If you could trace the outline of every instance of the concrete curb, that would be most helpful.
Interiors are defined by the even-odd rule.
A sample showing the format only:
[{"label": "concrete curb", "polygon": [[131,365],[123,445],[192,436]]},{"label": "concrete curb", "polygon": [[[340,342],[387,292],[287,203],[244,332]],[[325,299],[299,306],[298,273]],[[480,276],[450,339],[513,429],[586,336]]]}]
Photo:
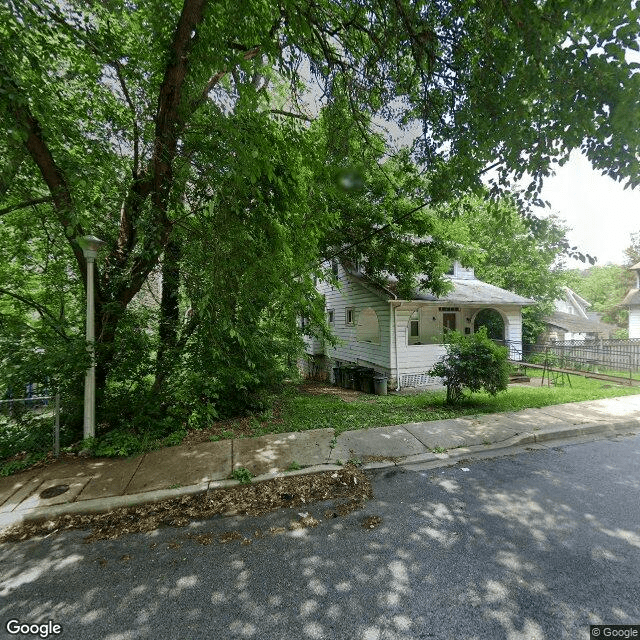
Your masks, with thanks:
[{"label": "concrete curb", "polygon": [[[192,496],[207,493],[213,490],[227,488],[242,485],[240,481],[232,479],[225,479],[169,489],[155,490],[141,493],[92,499],[76,502],[64,503],[59,505],[20,509],[16,507],[13,511],[0,514],[0,529],[20,523],[51,519],[67,515],[87,515],[104,513],[115,509],[137,506],[143,504],[152,504],[166,500]],[[341,465],[326,464],[307,467],[298,470],[273,472],[253,477],[250,483],[255,484],[281,477],[289,477],[329,471],[337,471],[343,469]]]},{"label": "concrete curb", "polygon": [[[426,452],[400,458],[362,464],[362,470],[372,470],[426,464],[433,468],[456,464],[462,459],[477,457],[489,457],[502,451],[530,445],[536,449],[545,449],[551,443],[561,441],[565,443],[599,435],[634,435],[640,427],[638,420],[613,422],[589,423],[562,428],[548,429],[538,432],[522,433],[498,442],[452,448],[445,453]],[[119,508],[150,504],[166,500],[202,494],[217,489],[241,485],[240,481],[228,479],[206,482],[193,485],[134,494],[108,497],[41,507],[18,509],[0,514],[0,530],[20,523],[51,519],[67,515],[87,515],[104,513]],[[322,472],[340,470],[344,466],[327,463],[303,468],[298,470],[273,472],[253,477],[251,483],[260,483],[280,477],[292,477]]]}]

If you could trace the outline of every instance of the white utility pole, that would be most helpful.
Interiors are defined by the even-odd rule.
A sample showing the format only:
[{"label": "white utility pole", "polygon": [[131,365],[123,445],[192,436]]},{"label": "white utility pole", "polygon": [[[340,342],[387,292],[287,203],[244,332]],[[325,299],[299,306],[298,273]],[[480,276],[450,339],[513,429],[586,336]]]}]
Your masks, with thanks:
[{"label": "white utility pole", "polygon": [[86,372],[85,381],[84,406],[84,439],[95,437],[95,355],[94,344],[95,340],[94,325],[94,265],[98,250],[105,242],[93,236],[86,236],[78,240],[87,262],[87,289],[86,330],[86,340],[90,358],[90,365]]}]

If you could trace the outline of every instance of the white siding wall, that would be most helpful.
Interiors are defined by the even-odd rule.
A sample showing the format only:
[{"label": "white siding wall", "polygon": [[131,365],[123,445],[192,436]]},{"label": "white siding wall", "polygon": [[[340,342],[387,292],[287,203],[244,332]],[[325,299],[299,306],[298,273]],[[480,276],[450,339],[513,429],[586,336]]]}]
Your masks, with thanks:
[{"label": "white siding wall", "polygon": [[305,345],[305,349],[306,353],[315,355],[320,354],[324,352],[324,340],[314,337],[305,335],[303,338]]},{"label": "white siding wall", "polygon": [[629,338],[632,339],[636,338],[640,338],[640,308],[636,307],[629,307]]},{"label": "white siding wall", "polygon": [[471,280],[475,279],[474,269],[470,267],[463,267],[458,261],[454,261],[454,272],[453,277],[459,279],[467,279]]},{"label": "white siding wall", "polygon": [[[345,273],[341,265],[339,265],[338,277],[341,283],[341,288],[333,287],[326,282],[319,283],[319,290],[326,298],[325,308],[334,310],[333,332],[340,342],[334,347],[327,343],[325,347],[325,354],[332,359],[354,363],[364,366],[371,366],[390,374],[390,311],[388,301],[384,300]],[[359,312],[368,308],[373,309],[377,315],[380,333],[380,345],[369,342],[358,342],[356,338]],[[355,325],[346,325],[346,311],[349,307],[355,310]]]},{"label": "white siding wall", "polygon": [[565,300],[556,300],[554,303],[556,310],[563,313],[576,314],[575,308]]},{"label": "white siding wall", "polygon": [[[324,346],[324,352],[328,358],[375,368],[389,375],[392,388],[404,376],[426,376],[427,372],[446,352],[445,347],[440,343],[442,336],[442,303],[406,302],[396,302],[383,299],[344,271],[339,264],[338,277],[342,287],[334,287],[325,282],[319,283],[319,290],[325,296],[326,310],[332,309],[334,313],[333,332],[339,343],[333,348],[328,342]],[[521,307],[506,306],[490,306],[499,311],[505,320],[505,338],[513,346],[509,357],[520,360],[522,351],[522,330]],[[380,344],[357,341],[358,313],[369,308],[376,312],[380,330]],[[463,334],[467,328],[473,331],[473,317],[480,309],[451,304],[460,308],[456,313],[456,329]],[[420,344],[409,344],[409,323],[411,316],[417,309],[420,319]],[[346,325],[346,311],[351,307],[354,311],[354,325]],[[318,346],[309,340],[308,353],[317,353]],[[638,328],[640,333],[640,309],[638,315]],[[432,378],[431,383],[437,384],[438,380]]]},{"label": "white siding wall", "polygon": [[513,360],[522,360],[522,319],[521,308],[498,307],[498,310],[502,312],[504,318],[506,318],[505,325],[505,340],[509,343],[510,349],[509,357]]},{"label": "white siding wall", "polygon": [[[409,344],[409,321],[414,311],[418,308],[420,315],[420,337],[422,338],[433,333],[431,325],[433,315],[437,317],[437,306],[431,307],[422,305],[406,304],[396,307],[395,311],[397,354],[397,368],[396,370],[395,348],[393,352],[394,358],[392,365],[392,378],[399,380],[402,386],[404,376],[420,376],[424,378],[421,386],[425,384],[439,384],[439,379],[427,380],[427,372],[446,352],[443,344]],[[427,329],[423,327],[423,317],[428,318]],[[440,330],[439,336],[443,335]]]}]

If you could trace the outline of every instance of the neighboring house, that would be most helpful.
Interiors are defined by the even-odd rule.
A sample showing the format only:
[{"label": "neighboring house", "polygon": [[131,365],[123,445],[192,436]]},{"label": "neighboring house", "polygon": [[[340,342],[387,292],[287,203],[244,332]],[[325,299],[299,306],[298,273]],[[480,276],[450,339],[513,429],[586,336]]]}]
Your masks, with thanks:
[{"label": "neighboring house", "polygon": [[635,271],[636,279],[636,287],[631,289],[627,294],[621,304],[621,306],[625,306],[629,309],[628,326],[628,335],[629,339],[640,339],[640,262],[630,267],[630,270]]},{"label": "neighboring house", "polygon": [[609,338],[618,327],[601,322],[599,314],[586,310],[592,305],[568,287],[563,287],[564,293],[564,298],[555,301],[555,310],[553,314],[544,318],[547,328],[538,341],[542,342],[553,341],[588,340],[602,338]]},{"label": "neighboring house", "polygon": [[451,292],[439,298],[424,289],[417,290],[411,299],[400,299],[395,291],[395,281],[390,279],[385,287],[374,284],[361,270],[334,260],[331,266],[341,286],[335,287],[326,282],[318,282],[318,289],[324,295],[327,320],[339,343],[334,347],[316,339],[307,339],[307,350],[311,364],[307,372],[320,373],[331,379],[333,366],[351,364],[369,368],[388,376],[390,388],[417,387],[439,384],[440,380],[429,377],[428,371],[446,352],[443,340],[447,331],[454,330],[464,334],[474,333],[478,314],[489,309],[502,321],[503,331],[502,339],[509,345],[511,359],[521,359],[522,347],[522,328],[521,309],[534,301],[478,280],[472,268],[464,268],[456,262],[448,278],[453,286]]}]

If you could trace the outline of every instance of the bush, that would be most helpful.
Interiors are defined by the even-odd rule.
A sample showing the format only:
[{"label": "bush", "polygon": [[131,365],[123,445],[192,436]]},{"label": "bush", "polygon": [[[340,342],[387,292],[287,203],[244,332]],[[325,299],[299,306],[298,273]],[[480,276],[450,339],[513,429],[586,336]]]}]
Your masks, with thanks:
[{"label": "bush", "polygon": [[487,337],[486,329],[482,327],[479,331],[467,337],[455,332],[449,334],[450,341],[446,346],[447,354],[431,368],[428,374],[442,378],[447,389],[447,404],[454,404],[461,400],[465,387],[472,392],[477,392],[483,389],[492,395],[496,395],[500,391],[506,390],[509,379],[508,348],[497,345]]}]

